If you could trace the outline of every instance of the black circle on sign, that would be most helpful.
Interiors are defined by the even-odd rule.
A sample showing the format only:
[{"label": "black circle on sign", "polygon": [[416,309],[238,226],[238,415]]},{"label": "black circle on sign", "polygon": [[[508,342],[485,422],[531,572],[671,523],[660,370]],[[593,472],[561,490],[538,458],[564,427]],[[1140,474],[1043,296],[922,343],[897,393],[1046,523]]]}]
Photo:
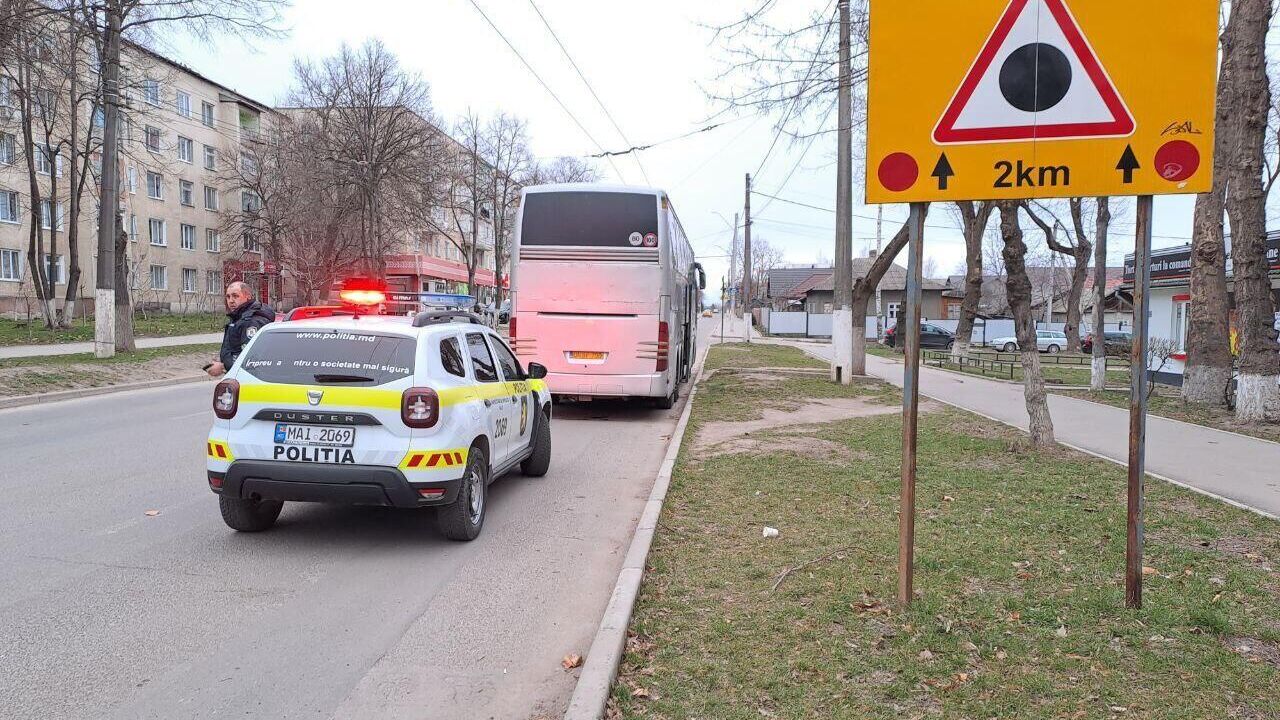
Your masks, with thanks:
[{"label": "black circle on sign", "polygon": [[1043,43],[1032,43],[1023,46],[1012,52],[1002,65],[999,80],[1000,89],[1006,100],[1017,109],[1027,112],[1037,112],[1047,110],[1058,104],[1066,95],[1072,82],[1072,69],[1068,57],[1055,46]]}]

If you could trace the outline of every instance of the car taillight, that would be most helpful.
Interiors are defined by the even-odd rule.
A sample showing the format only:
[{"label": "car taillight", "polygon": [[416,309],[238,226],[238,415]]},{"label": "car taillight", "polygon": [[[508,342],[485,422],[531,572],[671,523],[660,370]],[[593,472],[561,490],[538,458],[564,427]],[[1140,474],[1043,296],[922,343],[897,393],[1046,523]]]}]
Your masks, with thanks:
[{"label": "car taillight", "polygon": [[230,419],[235,416],[238,408],[239,382],[231,378],[220,382],[216,385],[213,398],[213,409],[217,417],[221,419]]},{"label": "car taillight", "polygon": [[668,367],[669,347],[669,330],[668,323],[664,321],[660,321],[658,325],[658,339],[657,350],[656,371],[661,372],[666,371]]},{"label": "car taillight", "polygon": [[412,428],[428,428],[434,426],[438,420],[440,407],[437,393],[432,388],[414,387],[405,390],[402,396],[401,418],[405,425]]}]

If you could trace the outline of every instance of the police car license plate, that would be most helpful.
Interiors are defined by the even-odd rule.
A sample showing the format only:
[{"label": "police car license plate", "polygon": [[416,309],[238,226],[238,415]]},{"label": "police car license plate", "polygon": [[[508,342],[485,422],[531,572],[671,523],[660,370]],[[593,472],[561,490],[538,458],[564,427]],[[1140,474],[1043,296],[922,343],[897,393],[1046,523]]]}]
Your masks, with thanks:
[{"label": "police car license plate", "polygon": [[354,443],[355,428],[342,426],[307,425],[276,423],[274,434],[274,440],[275,444],[325,447],[352,447]]}]

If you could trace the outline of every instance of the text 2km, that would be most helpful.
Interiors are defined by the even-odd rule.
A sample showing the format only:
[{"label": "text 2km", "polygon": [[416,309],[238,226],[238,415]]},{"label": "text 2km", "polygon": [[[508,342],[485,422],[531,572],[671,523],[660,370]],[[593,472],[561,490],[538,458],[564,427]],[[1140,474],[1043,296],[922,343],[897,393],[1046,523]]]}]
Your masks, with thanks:
[{"label": "text 2km", "polygon": [[1066,187],[1070,185],[1070,168],[1066,166],[1044,166],[1026,165],[1020,160],[1015,163],[1008,161],[999,161],[995,163],[994,168],[998,175],[993,185],[994,188],[1036,187]]}]

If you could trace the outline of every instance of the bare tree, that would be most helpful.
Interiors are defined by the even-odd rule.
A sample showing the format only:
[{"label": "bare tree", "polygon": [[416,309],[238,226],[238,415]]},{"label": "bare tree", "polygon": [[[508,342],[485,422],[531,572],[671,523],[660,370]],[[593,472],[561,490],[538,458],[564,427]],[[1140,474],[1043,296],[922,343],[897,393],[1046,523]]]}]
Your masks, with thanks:
[{"label": "bare tree", "polygon": [[1001,218],[1000,228],[1004,245],[1004,265],[1007,270],[1006,292],[1010,308],[1013,313],[1024,379],[1024,392],[1029,421],[1029,430],[1032,444],[1037,447],[1051,446],[1055,441],[1052,420],[1050,415],[1038,350],[1035,321],[1031,311],[1032,288],[1025,261],[1027,252],[1019,219],[1019,209],[1024,204],[1019,201],[998,201]]},{"label": "bare tree", "polygon": [[763,237],[752,238],[752,255],[751,259],[752,271],[751,287],[755,297],[763,299],[767,293],[768,276],[770,271],[782,265],[785,258],[785,254],[782,248],[771,243]]},{"label": "bare tree", "polygon": [[[853,363],[851,369],[852,375],[866,375],[866,321],[868,305],[883,277],[898,255],[909,241],[909,226],[905,222],[876,257],[865,276],[855,279],[852,291],[852,329]],[[923,212],[927,218],[928,205]]]},{"label": "bare tree", "polygon": [[458,120],[454,129],[452,145],[445,150],[441,162],[444,169],[436,202],[422,218],[435,234],[444,237],[459,253],[467,270],[467,288],[479,300],[475,279],[485,249],[482,245],[481,227],[492,222],[492,209],[489,204],[492,183],[490,179],[492,169],[480,155],[485,138],[485,129],[479,117],[473,113],[468,113]]},{"label": "bare tree", "polygon": [[[1224,232],[1224,217],[1232,148],[1228,141],[1232,134],[1228,129],[1237,119],[1230,104],[1231,76],[1237,59],[1232,50],[1234,43],[1223,42],[1221,46],[1221,58],[1217,89],[1216,124],[1213,183],[1210,191],[1197,196],[1193,218],[1190,278],[1190,301],[1186,344],[1187,356],[1183,379],[1182,396],[1187,402],[1219,406],[1226,405],[1227,389],[1231,381],[1233,360],[1230,348],[1230,302],[1226,272],[1226,250]],[[1228,20],[1224,27],[1224,37],[1235,32]]]},{"label": "bare tree", "polygon": [[[1072,257],[1071,281],[1068,292],[1066,321],[1064,331],[1067,337],[1067,352],[1079,353],[1081,345],[1080,332],[1081,300],[1093,247],[1085,230],[1083,202],[1082,198],[1071,198],[1068,202],[1074,237],[1073,241],[1071,231],[1063,226],[1051,209],[1047,210],[1055,223],[1051,224],[1039,216],[1029,203],[1025,208],[1027,214],[1042,231],[1050,251]],[[1065,237],[1073,242],[1069,244],[1058,241],[1058,227],[1063,229]],[[1047,296],[1046,303],[1053,303],[1055,298]],[[1048,209],[1042,204],[1042,211]]]},{"label": "bare tree", "polygon": [[509,247],[512,240],[521,187],[533,177],[537,167],[528,144],[527,125],[523,120],[504,113],[498,113],[485,125],[482,152],[492,170],[489,174],[490,180],[489,204],[492,209],[494,237],[495,294],[494,307],[500,307],[503,299],[502,274],[509,255]]},{"label": "bare tree", "polygon": [[973,202],[966,201],[955,204],[960,215],[966,250],[964,269],[965,281],[963,298],[951,356],[957,359],[969,352],[973,329],[981,300],[983,284],[983,240],[995,205],[993,201]]},{"label": "bare tree", "polygon": [[556,158],[546,163],[540,163],[535,166],[527,184],[583,183],[598,182],[601,178],[599,171],[591,164],[579,158],[565,156]]},{"label": "bare tree", "polygon": [[1218,131],[1226,133],[1231,152],[1226,205],[1231,224],[1233,269],[1237,304],[1240,320],[1240,371],[1237,389],[1236,417],[1243,422],[1280,421],[1280,345],[1275,328],[1275,311],[1266,256],[1266,199],[1263,174],[1263,154],[1271,96],[1266,71],[1266,37],[1272,15],[1271,0],[1233,0],[1228,34],[1223,39],[1233,58],[1233,68],[1228,77],[1228,96],[1233,120]]},{"label": "bare tree", "polygon": [[1092,314],[1093,340],[1091,368],[1091,389],[1098,392],[1105,390],[1106,382],[1105,302],[1107,283],[1107,250],[1108,236],[1111,219],[1110,198],[1099,196],[1096,200],[1094,264],[1094,292]]}]

